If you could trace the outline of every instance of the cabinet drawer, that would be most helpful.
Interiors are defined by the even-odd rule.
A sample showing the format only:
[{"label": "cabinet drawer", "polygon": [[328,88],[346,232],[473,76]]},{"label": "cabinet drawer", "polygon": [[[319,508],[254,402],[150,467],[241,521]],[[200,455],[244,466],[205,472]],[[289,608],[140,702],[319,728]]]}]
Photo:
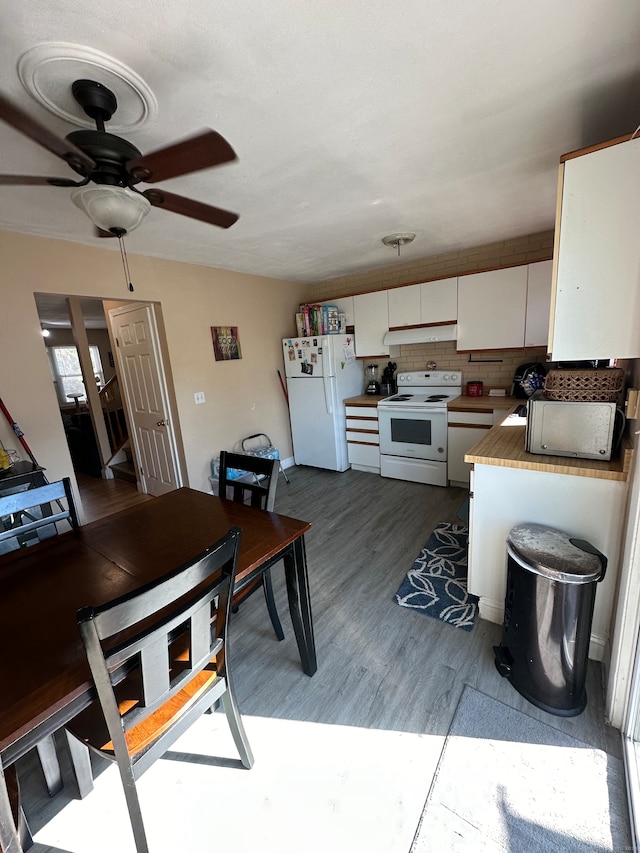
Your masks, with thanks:
[{"label": "cabinet drawer", "polygon": [[368,406],[364,405],[362,406],[345,406],[345,412],[347,417],[370,418],[377,421],[378,419],[377,405]]},{"label": "cabinet drawer", "polygon": [[372,419],[347,417],[346,426],[348,430],[362,430],[362,431],[378,433],[378,418]]},{"label": "cabinet drawer", "polygon": [[347,429],[346,436],[348,444],[352,442],[359,443],[371,444],[377,446],[379,443],[379,437],[377,432],[370,432],[356,431]]},{"label": "cabinet drawer", "polygon": [[458,426],[462,427],[469,426],[476,426],[493,425],[494,421],[492,411],[487,412],[471,411],[462,412],[458,411],[448,411],[448,426]]}]

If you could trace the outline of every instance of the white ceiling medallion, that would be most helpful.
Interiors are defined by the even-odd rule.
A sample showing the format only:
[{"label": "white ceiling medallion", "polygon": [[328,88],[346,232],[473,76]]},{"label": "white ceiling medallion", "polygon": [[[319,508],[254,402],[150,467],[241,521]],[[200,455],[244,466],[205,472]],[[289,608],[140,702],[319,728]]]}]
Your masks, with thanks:
[{"label": "white ceiling medallion", "polygon": [[71,84],[78,79],[93,79],[107,87],[116,95],[118,107],[113,119],[108,125],[108,132],[132,131],[139,128],[149,119],[155,118],[157,114],[157,101],[147,84],[131,69],[114,58],[88,47],[60,42],[38,44],[25,52],[18,61],[18,72],[21,82],[29,93],[54,114],[73,124],[94,129],[95,125],[85,114],[72,95]]}]

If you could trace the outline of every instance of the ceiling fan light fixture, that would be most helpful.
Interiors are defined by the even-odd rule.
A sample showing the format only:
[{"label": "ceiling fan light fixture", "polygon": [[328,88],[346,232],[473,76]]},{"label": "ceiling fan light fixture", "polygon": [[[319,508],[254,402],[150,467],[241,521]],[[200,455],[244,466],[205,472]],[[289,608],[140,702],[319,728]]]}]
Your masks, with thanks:
[{"label": "ceiling fan light fixture", "polygon": [[71,199],[76,206],[84,212],[97,228],[105,231],[129,233],[137,228],[148,213],[151,206],[150,202],[141,194],[122,187],[107,185],[88,185],[74,190],[71,194]]}]

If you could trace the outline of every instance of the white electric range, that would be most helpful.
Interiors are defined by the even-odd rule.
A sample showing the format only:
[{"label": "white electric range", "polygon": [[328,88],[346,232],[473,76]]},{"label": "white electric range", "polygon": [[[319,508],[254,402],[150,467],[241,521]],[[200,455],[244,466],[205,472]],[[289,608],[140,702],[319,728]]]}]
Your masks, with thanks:
[{"label": "white electric range", "polygon": [[462,374],[457,371],[434,371],[402,373],[397,376],[397,394],[378,402],[379,434],[382,476],[439,486],[447,486],[447,404],[461,394]]}]

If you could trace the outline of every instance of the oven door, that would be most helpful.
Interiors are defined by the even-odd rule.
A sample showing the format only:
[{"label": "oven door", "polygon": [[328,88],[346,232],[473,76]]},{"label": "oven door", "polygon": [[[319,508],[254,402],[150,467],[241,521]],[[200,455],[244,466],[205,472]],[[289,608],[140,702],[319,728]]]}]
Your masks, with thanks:
[{"label": "oven door", "polygon": [[447,462],[447,410],[427,410],[397,406],[392,408],[378,407],[380,453],[386,455]]}]

